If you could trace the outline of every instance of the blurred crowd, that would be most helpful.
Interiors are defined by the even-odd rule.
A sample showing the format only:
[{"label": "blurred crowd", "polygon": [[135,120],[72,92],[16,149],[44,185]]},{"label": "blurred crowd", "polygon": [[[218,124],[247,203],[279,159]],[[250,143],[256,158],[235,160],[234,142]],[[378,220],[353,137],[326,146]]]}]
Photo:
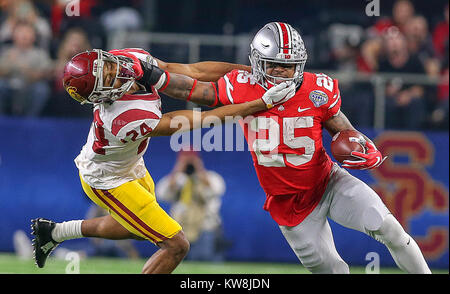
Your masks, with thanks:
[{"label": "blurred crowd", "polygon": [[[107,47],[108,38],[118,30],[185,32],[196,32],[203,33],[206,27],[201,20],[199,0],[193,5],[183,5],[187,1],[177,3],[183,13],[174,11],[167,12],[166,6],[174,5],[174,1],[142,0],[121,1],[117,0],[0,0],[0,116],[91,116],[91,110],[87,107],[81,107],[66,95],[61,84],[62,69],[67,61],[76,53],[93,48],[113,49]],[[310,22],[294,22],[287,20],[302,33],[309,53],[307,69],[329,70],[339,73],[396,73],[384,80],[382,91],[385,95],[385,127],[397,129],[448,129],[449,81],[448,48],[449,25],[448,2],[437,1],[441,6],[431,5],[426,14],[417,8],[418,2],[410,0],[390,1],[389,10],[376,17],[364,16],[364,7],[358,7],[358,14],[363,21],[352,15],[344,15],[338,11],[326,11],[326,5],[321,6],[318,14],[313,16],[325,26],[314,25]],[[357,81],[342,79],[340,84],[343,100],[343,110],[355,125],[361,127],[373,127],[374,92],[379,91],[370,80]],[[225,34],[253,33],[261,26],[274,18],[260,19],[256,9],[254,22],[241,16],[230,17],[234,11],[246,13],[242,6],[255,4],[253,0],[237,1],[229,0],[227,8],[208,10],[207,20],[211,21],[211,29],[218,28],[217,21],[213,23],[213,19],[224,19],[220,29],[206,33]],[[422,74],[423,78],[411,79],[403,74]],[[295,18],[296,9],[290,9],[285,17]],[[178,21],[185,21],[184,27],[175,27]],[[298,15],[312,12],[315,4],[311,4],[311,11],[305,10]],[[163,60],[183,62],[158,55]],[[213,59],[220,60],[220,54]],[[342,11],[350,11],[344,7]]]},{"label": "blurred crowd", "polygon": [[[329,52],[322,67],[333,69],[339,73],[352,72],[357,74],[386,73],[382,85],[385,96],[385,127],[397,129],[448,129],[449,89],[449,63],[448,54],[449,20],[448,2],[441,9],[434,7],[442,14],[442,18],[436,18],[435,23],[431,23],[425,16],[417,12],[413,3],[408,0],[398,0],[393,3],[391,15],[378,18],[373,24],[365,28],[354,24],[350,25],[336,24],[330,25],[327,34],[327,39],[330,43]],[[343,110],[360,126],[372,126],[375,88],[373,84],[362,82],[358,83],[350,82],[341,83]],[[423,75],[421,77],[412,77],[407,74]]]}]

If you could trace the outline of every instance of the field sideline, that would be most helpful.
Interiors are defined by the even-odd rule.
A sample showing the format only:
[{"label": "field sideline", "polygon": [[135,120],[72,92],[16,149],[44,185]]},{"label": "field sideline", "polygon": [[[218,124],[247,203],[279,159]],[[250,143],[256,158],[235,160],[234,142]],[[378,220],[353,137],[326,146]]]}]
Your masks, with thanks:
[{"label": "field sideline", "polygon": [[[184,261],[174,272],[174,274],[310,274],[307,270],[299,264],[283,263],[265,263],[233,262],[216,263],[204,262]],[[65,274],[66,269],[69,265],[69,261],[53,258],[51,256],[42,270],[36,267],[33,260],[21,259],[11,253],[0,253],[0,274]],[[80,259],[79,270],[80,274],[139,274],[146,260],[146,259],[133,260],[113,258],[97,258]],[[396,268],[380,268],[380,274],[402,274],[403,272]],[[350,267],[351,274],[365,274],[365,267]],[[447,274],[450,272],[445,269],[436,269],[431,272],[438,274]]]}]

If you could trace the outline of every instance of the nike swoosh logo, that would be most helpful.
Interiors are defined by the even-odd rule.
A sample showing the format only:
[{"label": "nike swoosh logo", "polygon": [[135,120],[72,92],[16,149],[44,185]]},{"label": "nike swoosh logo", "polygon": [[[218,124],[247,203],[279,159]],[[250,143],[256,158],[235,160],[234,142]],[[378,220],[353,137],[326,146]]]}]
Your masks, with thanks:
[{"label": "nike swoosh logo", "polygon": [[267,44],[261,43],[261,45],[265,48],[267,48],[271,45]]},{"label": "nike swoosh logo", "polygon": [[300,107],[298,107],[298,112],[300,113],[310,109],[311,108],[303,108],[303,109]]}]

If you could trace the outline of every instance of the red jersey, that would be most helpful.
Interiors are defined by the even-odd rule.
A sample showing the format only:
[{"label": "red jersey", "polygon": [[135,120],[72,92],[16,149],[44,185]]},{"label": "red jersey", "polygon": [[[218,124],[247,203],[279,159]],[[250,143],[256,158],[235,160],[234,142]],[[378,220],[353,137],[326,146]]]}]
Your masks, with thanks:
[{"label": "red jersey", "polygon": [[[257,113],[242,119],[240,123],[250,149],[259,181],[266,194],[264,209],[269,211],[274,220],[281,225],[294,226],[300,223],[318,204],[325,190],[333,163],[322,145],[322,124],[331,117],[339,112],[341,101],[338,86],[338,82],[323,74],[316,74],[305,72],[302,84],[293,97],[285,103],[269,110]],[[264,88],[257,84],[250,73],[240,70],[234,70],[227,74],[218,81],[218,89],[219,99],[222,104],[242,103],[260,98],[265,92]]]}]

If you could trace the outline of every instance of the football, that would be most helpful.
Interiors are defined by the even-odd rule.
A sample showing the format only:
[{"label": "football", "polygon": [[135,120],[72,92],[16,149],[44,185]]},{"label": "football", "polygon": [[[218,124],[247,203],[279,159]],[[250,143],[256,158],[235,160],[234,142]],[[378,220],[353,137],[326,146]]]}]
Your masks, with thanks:
[{"label": "football", "polygon": [[365,153],[365,140],[362,134],[355,130],[345,130],[335,134],[332,139],[331,144],[331,152],[333,156],[338,162],[343,163],[344,160],[359,160],[350,154],[354,151]]}]

